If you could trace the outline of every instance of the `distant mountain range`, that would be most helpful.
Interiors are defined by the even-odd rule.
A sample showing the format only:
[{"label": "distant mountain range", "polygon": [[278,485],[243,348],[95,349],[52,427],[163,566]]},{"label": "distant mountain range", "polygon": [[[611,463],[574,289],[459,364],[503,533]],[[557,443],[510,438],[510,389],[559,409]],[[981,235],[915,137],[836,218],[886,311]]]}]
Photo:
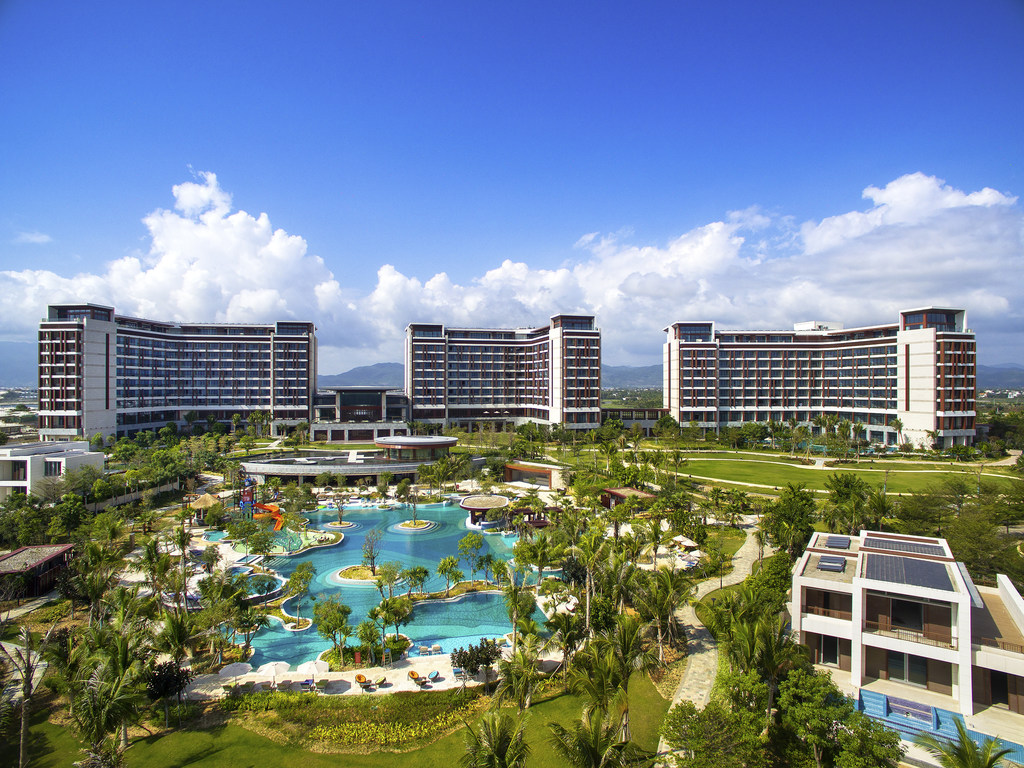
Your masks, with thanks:
[{"label": "distant mountain range", "polygon": [[977,385],[979,390],[992,389],[1024,389],[1024,366],[1012,363],[992,366],[977,365]]},{"label": "distant mountain range", "polygon": [[327,375],[318,375],[317,381],[318,387],[339,386],[385,386],[395,388],[404,388],[404,365],[399,363],[379,363],[373,365],[357,367],[343,373]]}]

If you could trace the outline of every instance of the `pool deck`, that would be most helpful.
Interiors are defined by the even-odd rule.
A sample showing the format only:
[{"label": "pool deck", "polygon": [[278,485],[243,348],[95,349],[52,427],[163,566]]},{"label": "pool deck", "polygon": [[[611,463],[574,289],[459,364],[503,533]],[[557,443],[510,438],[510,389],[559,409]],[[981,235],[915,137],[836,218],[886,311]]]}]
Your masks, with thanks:
[{"label": "pool deck", "polygon": [[[427,656],[404,657],[386,668],[379,666],[341,672],[329,672],[315,677],[318,693],[322,695],[367,695],[426,690],[446,690],[465,686],[478,686],[483,684],[483,672],[465,683],[455,678],[449,654],[441,653]],[[236,683],[270,684],[271,678],[254,671],[236,678],[212,674],[198,676],[185,691],[186,698],[197,701],[207,701],[225,698],[224,686]],[[309,678],[296,672],[282,674],[278,682],[278,690],[301,691],[301,681]],[[560,661],[558,653],[541,653],[539,668],[545,673],[552,673]],[[387,682],[382,686],[364,692],[355,681],[356,674],[361,674],[371,681],[386,676]],[[420,687],[407,674],[413,670],[423,677],[436,670],[439,674],[435,681]],[[496,664],[489,673],[489,680],[493,683],[497,678]],[[509,655],[512,649],[506,648],[503,655]]]}]

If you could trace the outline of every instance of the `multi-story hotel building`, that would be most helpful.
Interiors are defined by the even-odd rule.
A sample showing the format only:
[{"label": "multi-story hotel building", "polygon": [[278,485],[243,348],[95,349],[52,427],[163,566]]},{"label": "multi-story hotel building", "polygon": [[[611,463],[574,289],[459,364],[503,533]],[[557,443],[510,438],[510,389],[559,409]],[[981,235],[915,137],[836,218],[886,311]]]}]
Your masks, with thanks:
[{"label": "multi-story hotel building", "polygon": [[245,418],[256,410],[271,414],[273,430],[312,420],[316,378],[316,335],[312,322],[283,321],[267,324],[170,323],[116,315],[113,307],[90,304],[52,304],[39,328],[39,404],[41,439],[64,440],[100,435],[128,435],[143,430],[158,429],[170,422],[186,424],[185,415],[194,412],[200,422],[212,416],[224,422],[237,412]]},{"label": "multi-story hotel building", "polygon": [[439,324],[417,323],[407,326],[405,350],[405,384],[413,420],[447,425],[468,426],[481,423],[518,424],[530,421],[552,425],[563,424],[570,429],[592,429],[600,425],[601,335],[592,315],[557,315],[544,327],[521,329],[453,328]]},{"label": "multi-story hotel building", "polygon": [[[900,439],[924,446],[936,441],[940,447],[972,443],[975,435],[975,335],[967,327],[965,310],[931,307],[902,311],[896,323],[847,329],[835,322],[796,323],[793,331],[717,331],[714,322],[679,322],[668,327],[664,353],[664,398],[670,414],[682,424],[694,422],[707,429],[769,421],[809,423],[826,413],[864,425],[867,439],[892,445]],[[893,418],[903,427],[898,431],[893,425]]]},{"label": "multi-story hotel building", "polygon": [[1024,600],[1007,576],[999,575],[993,586],[976,585],[962,563],[956,562],[945,539],[863,531],[855,537],[815,533],[794,568],[792,583],[792,628],[800,642],[809,648],[815,663],[830,669],[835,683],[852,695],[866,713],[884,720],[907,737],[924,730],[955,736],[954,719],[964,718],[969,729],[1015,741],[1013,760],[1024,760],[1024,625]]}]

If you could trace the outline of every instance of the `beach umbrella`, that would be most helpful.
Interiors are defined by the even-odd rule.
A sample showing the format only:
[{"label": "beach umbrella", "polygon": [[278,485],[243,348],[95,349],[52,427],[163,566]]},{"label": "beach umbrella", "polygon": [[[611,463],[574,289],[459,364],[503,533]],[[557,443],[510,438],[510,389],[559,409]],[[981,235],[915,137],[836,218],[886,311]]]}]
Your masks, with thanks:
[{"label": "beach umbrella", "polygon": [[274,661],[262,665],[255,671],[262,676],[269,676],[276,684],[276,679],[278,675],[282,675],[290,671],[290,663],[282,661]]},{"label": "beach umbrella", "polygon": [[688,548],[698,546],[695,542],[690,539],[686,537],[681,535],[676,535],[672,540],[682,546]]},{"label": "beach umbrella", "polygon": [[694,551],[689,553],[689,558],[699,560],[705,556],[703,552],[699,550]]},{"label": "beach umbrella", "polygon": [[221,677],[230,677],[237,678],[237,676],[247,674],[252,670],[252,666],[250,664],[243,662],[235,662],[227,665],[218,672]]},{"label": "beach umbrella", "polygon": [[321,660],[315,660],[301,664],[296,668],[296,672],[300,675],[306,675],[315,680],[316,676],[326,674],[329,670],[329,664]]}]

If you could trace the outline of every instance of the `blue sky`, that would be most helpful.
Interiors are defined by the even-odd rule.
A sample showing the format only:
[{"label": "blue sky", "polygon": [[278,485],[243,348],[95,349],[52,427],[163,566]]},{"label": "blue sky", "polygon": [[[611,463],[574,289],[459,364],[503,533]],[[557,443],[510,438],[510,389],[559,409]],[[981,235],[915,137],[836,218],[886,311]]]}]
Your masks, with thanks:
[{"label": "blue sky", "polygon": [[933,304],[966,306],[984,363],[1022,362],[1024,136],[1024,4],[1018,2],[672,3],[84,3],[8,1],[0,4],[0,271],[9,288],[0,299],[0,340],[29,340],[48,300],[88,299],[163,320],[267,320],[286,315],[314,319],[320,329],[324,373],[401,357],[401,332],[407,322],[429,320],[478,325],[538,325],[558,311],[594,311],[605,334],[605,361],[614,364],[659,363],[663,328],[678,319],[715,319],[723,327],[787,327],[802,319],[835,319],[851,324],[894,321],[900,308]]}]

